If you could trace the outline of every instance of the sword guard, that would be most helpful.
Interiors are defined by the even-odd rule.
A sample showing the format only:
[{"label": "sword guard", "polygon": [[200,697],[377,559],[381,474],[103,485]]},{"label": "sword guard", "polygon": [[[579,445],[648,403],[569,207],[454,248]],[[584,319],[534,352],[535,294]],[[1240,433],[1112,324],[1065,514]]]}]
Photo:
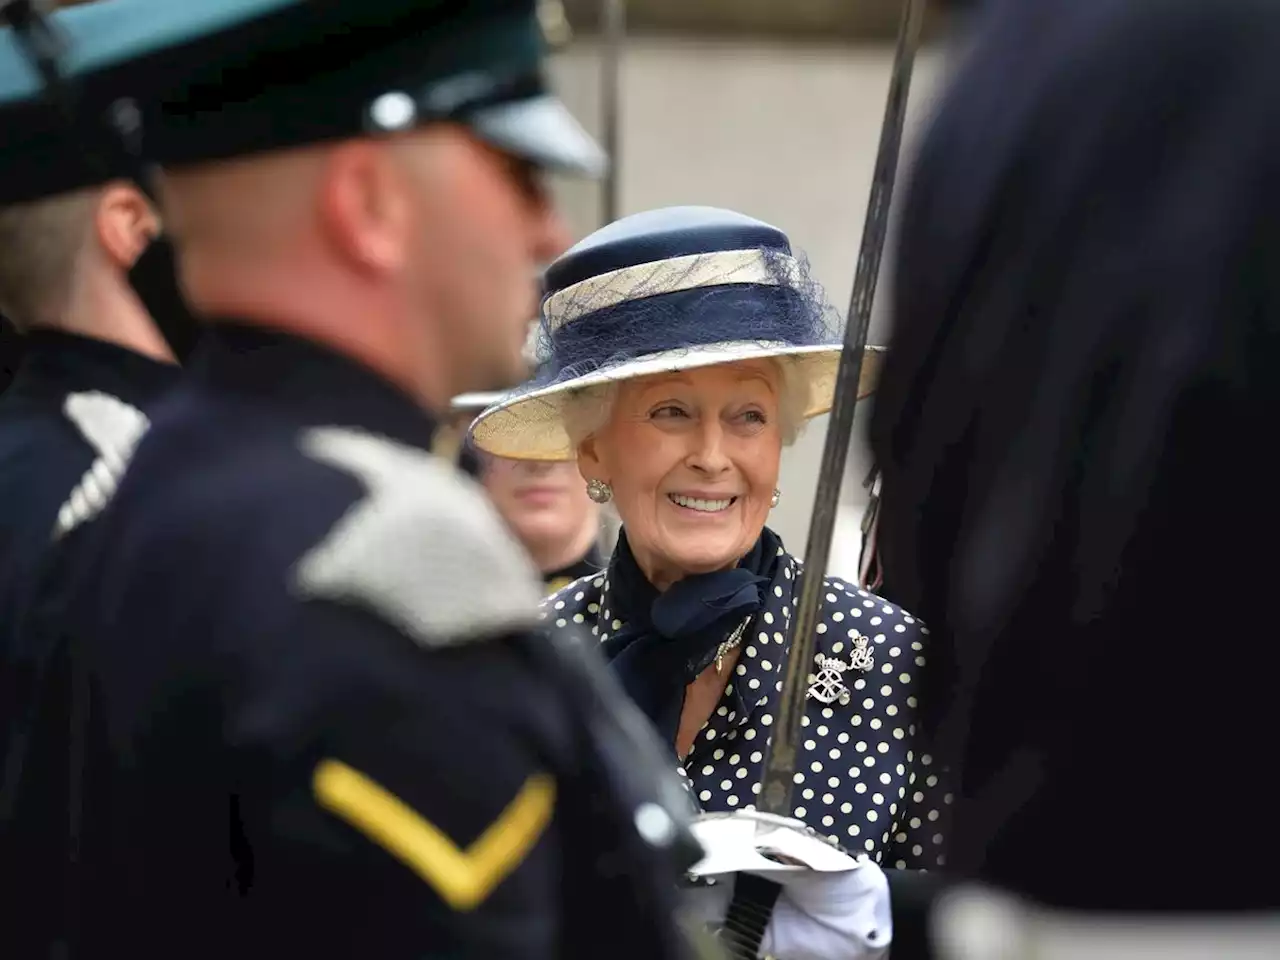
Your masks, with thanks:
[{"label": "sword guard", "polygon": [[835,873],[856,870],[865,863],[819,835],[814,830],[798,820],[757,811],[744,810],[701,814],[691,823],[692,832],[703,848],[705,856],[688,871],[691,877],[701,879],[738,873],[745,873],[785,884],[787,877],[810,872]]}]

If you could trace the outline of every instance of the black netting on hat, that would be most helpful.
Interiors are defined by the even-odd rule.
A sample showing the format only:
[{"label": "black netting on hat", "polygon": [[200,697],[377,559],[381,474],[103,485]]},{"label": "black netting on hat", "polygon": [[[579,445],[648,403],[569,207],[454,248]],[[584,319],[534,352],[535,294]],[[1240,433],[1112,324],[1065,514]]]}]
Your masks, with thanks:
[{"label": "black netting on hat", "polygon": [[[755,343],[793,347],[840,344],[842,337],[842,319],[828,301],[821,285],[812,277],[807,260],[764,249],[718,253],[662,261],[628,270],[614,283],[587,282],[546,296],[534,350],[541,369],[529,388],[540,388],[656,354],[731,343]],[[696,283],[693,289],[678,289]],[[625,296],[619,303],[607,302]]]}]

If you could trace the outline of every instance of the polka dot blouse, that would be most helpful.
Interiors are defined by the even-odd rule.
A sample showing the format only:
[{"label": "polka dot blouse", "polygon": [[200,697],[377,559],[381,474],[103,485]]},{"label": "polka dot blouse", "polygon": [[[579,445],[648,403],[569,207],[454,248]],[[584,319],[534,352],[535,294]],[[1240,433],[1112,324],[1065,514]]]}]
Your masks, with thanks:
[{"label": "polka dot blouse", "polygon": [[[931,757],[914,749],[917,676],[926,663],[928,631],[920,621],[875,596],[839,579],[827,577],[817,631],[816,653],[792,798],[793,815],[833,843],[889,867],[925,869],[944,865],[943,810],[952,800]],[[785,553],[765,603],[744,633],[739,661],[718,704],[680,768],[687,785],[703,811],[754,809],[789,652],[787,636],[801,563]],[[601,643],[624,625],[610,611],[608,574],[603,572],[577,580],[546,600],[543,619],[554,629],[587,631]]]}]

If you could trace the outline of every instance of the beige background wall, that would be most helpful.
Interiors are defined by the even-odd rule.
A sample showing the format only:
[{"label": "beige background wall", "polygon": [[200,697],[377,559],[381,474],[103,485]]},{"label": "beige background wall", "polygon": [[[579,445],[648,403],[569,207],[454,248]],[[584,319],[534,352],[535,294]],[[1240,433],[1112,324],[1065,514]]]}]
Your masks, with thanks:
[{"label": "beige background wall", "polygon": [[[672,203],[726,206],[778,225],[810,257],[814,272],[842,314],[847,309],[888,84],[892,51],[888,45],[800,46],[757,42],[632,38],[622,63],[620,205],[622,215]],[[794,553],[803,552],[826,425],[826,417],[815,420],[796,446],[785,454],[780,485],[784,496],[771,521]],[[589,41],[580,41],[558,56],[553,72],[561,94],[586,125],[599,131],[599,50]],[[865,413],[859,418],[831,571],[853,577],[858,550],[857,527],[865,501],[860,483],[870,465],[860,442],[865,429]],[[941,50],[929,49],[918,60],[908,124],[908,139],[918,129],[938,88],[945,58]],[[578,237],[600,225],[600,191],[594,184],[564,183],[557,188]],[[891,258],[887,258],[871,332],[871,342],[883,342]]]}]

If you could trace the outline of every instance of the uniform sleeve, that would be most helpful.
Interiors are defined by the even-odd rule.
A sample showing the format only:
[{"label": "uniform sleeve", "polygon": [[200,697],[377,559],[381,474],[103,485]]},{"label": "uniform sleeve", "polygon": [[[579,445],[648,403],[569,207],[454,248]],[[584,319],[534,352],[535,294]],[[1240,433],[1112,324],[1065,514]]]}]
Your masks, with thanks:
[{"label": "uniform sleeve", "polygon": [[[305,671],[323,695],[317,705],[302,695],[306,745],[299,757],[276,761],[294,772],[270,812],[268,855],[279,858],[280,874],[257,871],[276,910],[298,911],[297,924],[317,954],[374,958],[468,957],[549,958],[559,955],[563,828],[566,799],[571,792],[563,750],[568,737],[554,699],[516,650],[516,641],[489,641],[451,649],[425,650],[374,618],[329,607],[326,617],[312,616]],[[273,737],[277,752],[287,753],[287,730]],[[325,916],[342,919],[327,926]]]}]

